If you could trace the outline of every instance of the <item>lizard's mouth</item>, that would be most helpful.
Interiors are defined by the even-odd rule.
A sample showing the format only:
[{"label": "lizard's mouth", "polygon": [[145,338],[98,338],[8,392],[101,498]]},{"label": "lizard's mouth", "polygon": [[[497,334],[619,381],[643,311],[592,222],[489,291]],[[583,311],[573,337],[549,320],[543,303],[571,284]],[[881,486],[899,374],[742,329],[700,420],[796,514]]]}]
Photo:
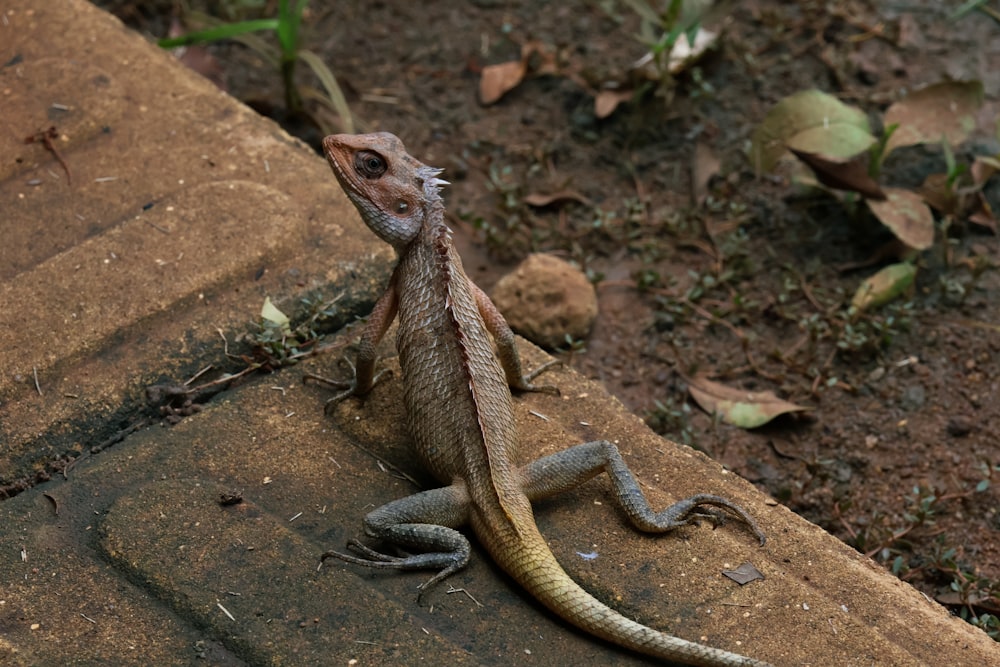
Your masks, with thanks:
[{"label": "lizard's mouth", "polygon": [[349,164],[353,164],[356,151],[338,139],[338,135],[329,135],[323,139],[322,143],[324,154],[336,178],[343,184],[350,179],[350,175],[346,171],[343,165]]}]

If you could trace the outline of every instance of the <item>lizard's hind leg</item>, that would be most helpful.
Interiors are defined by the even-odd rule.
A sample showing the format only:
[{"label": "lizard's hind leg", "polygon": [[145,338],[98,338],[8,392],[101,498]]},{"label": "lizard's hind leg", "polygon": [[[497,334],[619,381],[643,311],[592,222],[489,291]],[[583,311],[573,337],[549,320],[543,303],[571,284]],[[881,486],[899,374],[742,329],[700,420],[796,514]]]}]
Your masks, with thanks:
[{"label": "lizard's hind leg", "polygon": [[608,441],[601,440],[581,444],[529,463],[521,469],[523,489],[530,500],[540,499],[574,488],[604,471],[610,476],[617,501],[638,531],[661,533],[694,523],[700,518],[709,517],[716,521],[721,517],[716,513],[705,511],[704,506],[720,507],[729,511],[750,527],[762,545],[765,540],[764,535],[750,515],[738,505],[722,497],[709,494],[699,494],[680,501],[659,512],[652,509],[616,446]]},{"label": "lizard's hind leg", "polygon": [[401,556],[394,556],[377,551],[355,540],[348,541],[348,547],[358,555],[348,554],[331,550],[322,554],[321,561],[332,558],[372,568],[406,570],[439,569],[438,573],[420,587],[425,589],[465,567],[470,559],[471,549],[469,541],[454,528],[468,522],[468,497],[463,485],[454,485],[418,493],[389,503],[365,516],[365,534],[392,546],[419,552]]}]

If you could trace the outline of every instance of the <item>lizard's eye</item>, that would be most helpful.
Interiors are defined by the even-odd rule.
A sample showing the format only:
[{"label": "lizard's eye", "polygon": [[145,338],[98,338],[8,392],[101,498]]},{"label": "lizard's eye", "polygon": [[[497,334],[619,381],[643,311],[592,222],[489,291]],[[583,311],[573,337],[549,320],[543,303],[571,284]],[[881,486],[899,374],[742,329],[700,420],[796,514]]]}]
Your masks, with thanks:
[{"label": "lizard's eye", "polygon": [[355,154],[354,161],[354,165],[357,172],[365,178],[374,179],[379,177],[387,171],[387,164],[384,158],[376,152],[364,150]]},{"label": "lizard's eye", "polygon": [[396,214],[401,215],[407,213],[409,205],[406,201],[402,200],[397,200],[394,204],[394,209]]}]

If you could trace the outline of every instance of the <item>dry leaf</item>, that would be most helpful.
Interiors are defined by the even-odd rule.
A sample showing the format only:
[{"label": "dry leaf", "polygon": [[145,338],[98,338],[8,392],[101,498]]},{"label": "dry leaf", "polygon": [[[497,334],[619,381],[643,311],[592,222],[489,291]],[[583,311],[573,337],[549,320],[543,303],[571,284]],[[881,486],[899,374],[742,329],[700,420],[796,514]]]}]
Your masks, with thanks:
[{"label": "dry leaf", "polygon": [[530,70],[536,74],[556,74],[558,70],[555,53],[548,50],[542,42],[535,40],[522,44],[520,61],[512,61],[483,67],[480,82],[480,100],[482,104],[489,105],[498,101],[505,94],[520,84]]},{"label": "dry leaf", "polygon": [[994,234],[998,234],[998,221],[985,195],[981,192],[976,192],[978,207],[968,217],[969,221],[988,229]]},{"label": "dry leaf", "polygon": [[261,311],[261,317],[265,320],[277,326],[283,332],[290,332],[290,318],[274,305],[268,296],[266,296]]},{"label": "dry leaf", "polygon": [[815,154],[790,149],[793,154],[812,169],[820,183],[831,188],[856,192],[869,199],[882,200],[886,199],[886,195],[875,180],[871,178],[868,172],[869,156],[867,151],[845,161],[831,160]]},{"label": "dry leaf", "polygon": [[788,147],[804,152],[816,154],[828,159],[849,159],[868,149],[877,140],[871,134],[867,115],[859,109],[846,105],[833,96],[818,90],[806,90],[780,100],[768,113],[764,120],[755,130],[752,137],[751,158],[757,173],[771,170]]},{"label": "dry leaf", "polygon": [[[694,42],[689,42],[687,34],[683,33],[679,35],[672,48],[669,57],[667,67],[669,73],[675,75],[680,73],[703,56],[718,40],[720,34],[699,28],[696,32]],[[639,73],[649,80],[658,81],[662,78],[662,74],[658,71],[654,63],[655,55],[649,52],[632,64],[631,70]]]},{"label": "dry leaf", "polygon": [[517,86],[523,79],[527,71],[527,65],[524,60],[485,66],[482,71],[480,83],[480,100],[482,104],[487,105],[495,103],[505,94]]},{"label": "dry leaf", "polygon": [[555,75],[560,73],[560,69],[556,57],[556,52],[548,47],[542,42],[538,40],[532,40],[522,45],[522,60],[527,63],[530,71],[537,75]]},{"label": "dry leaf", "polygon": [[[635,92],[635,85],[644,81],[660,82],[664,76],[652,52],[648,52],[630,66],[627,81],[611,81],[607,85],[615,87],[603,88],[594,94],[594,115],[601,119],[609,117],[619,105],[632,99]],[[688,42],[686,33],[679,35],[671,50],[667,66],[669,74],[676,75],[701,58],[718,40],[720,34],[701,29],[697,30],[693,44]],[[572,74],[567,75],[592,92],[587,82]]]},{"label": "dry leaf", "polygon": [[918,190],[926,203],[943,215],[960,219],[964,218],[997,234],[997,221],[989,202],[982,192],[982,188],[996,170],[1000,170],[1000,164],[994,158],[979,156],[974,161],[970,170],[973,185],[961,188],[949,187],[947,175],[942,173],[928,175]]},{"label": "dry leaf", "polygon": [[621,103],[628,101],[632,98],[634,91],[617,89],[611,90],[600,90],[595,97],[594,104],[594,112],[596,117],[602,119],[611,115]]},{"label": "dry leaf", "polygon": [[901,240],[915,250],[925,250],[933,245],[934,235],[934,225],[933,214],[920,195],[912,191],[899,188],[885,188],[886,199],[882,201],[866,200],[867,205],[877,218],[884,224]]},{"label": "dry leaf", "polygon": [[[192,44],[187,46],[175,48],[172,52],[178,60],[188,68],[209,80],[218,88],[223,91],[227,91],[224,69],[221,64],[209,51],[205,46],[198,44]],[[179,20],[175,17],[171,22],[167,37],[180,37],[186,32]]]},{"label": "dry leaf", "polygon": [[943,215],[953,215],[957,213],[959,202],[952,188],[948,187],[948,174],[940,173],[928,175],[917,190],[926,203]]},{"label": "dry leaf", "polygon": [[753,392],[732,388],[712,381],[702,374],[689,381],[689,391],[698,405],[711,414],[717,414],[727,423],[746,429],[759,427],[782,414],[809,410],[810,408],[794,404],[777,398],[772,391]]},{"label": "dry leaf", "polygon": [[966,139],[975,127],[975,116],[983,101],[983,84],[977,81],[963,82],[954,81],[935,84],[914,92],[888,108],[884,118],[884,126],[899,125],[885,146],[883,157],[897,147],[923,143],[938,143],[944,138],[951,146],[960,143]]},{"label": "dry leaf", "polygon": [[531,206],[540,208],[567,201],[575,201],[588,206],[592,204],[588,198],[572,189],[565,189],[556,192],[547,194],[543,193],[532,193],[527,195],[522,199],[525,203]]},{"label": "dry leaf", "polygon": [[913,283],[916,273],[916,267],[908,262],[904,262],[887,266],[861,283],[852,300],[851,306],[859,311],[862,311],[888,303],[908,290]]},{"label": "dry leaf", "polygon": [[987,611],[993,614],[1000,614],[1000,607],[991,596],[973,591],[968,592],[948,591],[936,595],[934,599],[942,605],[960,607],[976,607]]},{"label": "dry leaf", "polygon": [[991,178],[993,174],[1000,170],[1000,158],[989,156],[976,156],[970,168],[970,173],[975,185],[981,187]]},{"label": "dry leaf", "polygon": [[682,33],[675,43],[671,51],[668,66],[669,71],[673,74],[678,74],[699,59],[717,42],[719,34],[698,27],[693,44],[689,42],[686,34]]},{"label": "dry leaf", "polygon": [[708,146],[701,142],[696,143],[692,164],[692,199],[696,205],[701,205],[708,196],[708,186],[712,177],[719,173],[721,162]]}]

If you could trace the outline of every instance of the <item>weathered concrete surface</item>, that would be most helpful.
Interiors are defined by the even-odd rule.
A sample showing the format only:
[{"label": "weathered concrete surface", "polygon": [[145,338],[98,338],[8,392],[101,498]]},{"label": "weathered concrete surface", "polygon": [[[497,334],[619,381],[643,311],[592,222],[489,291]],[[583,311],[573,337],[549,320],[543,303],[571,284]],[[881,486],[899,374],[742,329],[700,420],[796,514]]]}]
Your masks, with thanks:
[{"label": "weathered concrete surface", "polygon": [[[232,342],[255,318],[265,294],[288,305],[312,288],[344,295],[344,320],[365,309],[385,277],[391,253],[360,225],[319,158],[189,73],[88,4],[73,0],[38,0],[2,10],[0,26],[0,94],[7,126],[0,134],[3,246],[0,250],[0,336],[0,479],[10,481],[68,449],[87,451],[110,435],[151,420],[141,390],[161,378],[181,379],[207,362],[226,367],[218,328]],[[415,587],[427,574],[374,573],[334,561],[317,570],[319,554],[358,535],[367,510],[418,488],[378,464],[383,460],[427,485],[406,447],[398,371],[365,402],[347,401],[330,418],[323,415],[324,390],[300,382],[303,371],[340,372],[333,354],[232,389],[175,426],[150,425],[0,505],[0,665],[91,664],[496,664],[649,664],[644,660],[578,632],[540,608],[477,551],[469,568],[417,599]],[[1000,663],[1000,651],[986,636],[699,454],[656,437],[598,387],[565,370],[553,370],[545,378],[561,387],[563,398],[531,394],[515,401],[527,459],[601,436],[617,441],[655,506],[698,492],[718,492],[748,507],[770,538],[762,549],[738,523],[657,537],[638,535],[622,522],[603,481],[539,506],[538,522],[560,561],[589,591],[631,616],[666,631],[784,665],[972,665]],[[74,176],[71,186],[50,154],[22,138],[54,122],[69,139],[58,144]],[[740,588],[719,573],[749,560],[766,578]],[[223,506],[219,495],[235,493],[244,501]],[[530,367],[543,360],[537,350],[525,349]]]},{"label": "weathered concrete surface", "polygon": [[[316,288],[329,298],[342,291],[343,322],[374,301],[393,252],[369,234],[331,183],[328,166],[281,130],[176,63],[174,59],[85,2],[37,1],[7,6],[0,32],[0,100],[5,118],[0,136],[0,229],[4,239],[0,251],[0,405],[0,487],[44,468],[46,461],[105,439],[142,418],[143,387],[167,377],[180,381],[206,364],[222,359],[221,331],[231,340],[254,321],[266,294],[291,313],[299,295]],[[72,177],[71,184],[56,158],[39,143],[24,144],[24,138],[53,125],[61,135],[54,142]]]}]

